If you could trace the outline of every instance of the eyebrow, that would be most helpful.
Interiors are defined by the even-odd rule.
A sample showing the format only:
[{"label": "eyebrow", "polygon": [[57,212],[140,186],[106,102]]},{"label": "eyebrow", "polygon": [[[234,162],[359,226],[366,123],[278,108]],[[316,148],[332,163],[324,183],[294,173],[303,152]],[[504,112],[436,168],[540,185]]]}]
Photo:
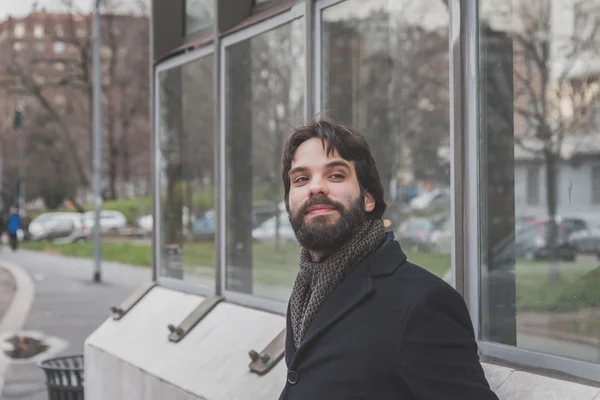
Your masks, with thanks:
[{"label": "eyebrow", "polygon": [[[351,169],[349,164],[347,162],[340,160],[335,160],[337,161],[332,161],[326,164],[326,168],[343,167],[349,170]],[[296,173],[303,172],[305,172],[309,169],[306,167],[301,166],[297,167],[291,168],[288,174],[290,176]]]}]

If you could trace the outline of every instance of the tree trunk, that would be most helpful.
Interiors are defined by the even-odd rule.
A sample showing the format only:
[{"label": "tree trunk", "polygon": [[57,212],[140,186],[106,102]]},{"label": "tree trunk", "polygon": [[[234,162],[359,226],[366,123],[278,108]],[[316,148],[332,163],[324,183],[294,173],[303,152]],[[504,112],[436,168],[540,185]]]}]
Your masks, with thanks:
[{"label": "tree trunk", "polygon": [[[115,200],[118,198],[117,187],[116,185],[118,177],[117,165],[118,161],[119,153],[118,147],[114,145],[109,145],[109,166],[108,170],[109,174],[109,197],[111,200]],[[110,138],[112,135],[109,135]]]},{"label": "tree trunk", "polygon": [[549,270],[549,279],[556,282],[559,278],[559,260],[560,260],[558,248],[558,227],[556,222],[557,206],[557,189],[556,185],[557,181],[557,155],[547,148],[544,152],[544,156],[546,167],[546,199],[548,211],[548,226],[545,239],[548,250]]}]

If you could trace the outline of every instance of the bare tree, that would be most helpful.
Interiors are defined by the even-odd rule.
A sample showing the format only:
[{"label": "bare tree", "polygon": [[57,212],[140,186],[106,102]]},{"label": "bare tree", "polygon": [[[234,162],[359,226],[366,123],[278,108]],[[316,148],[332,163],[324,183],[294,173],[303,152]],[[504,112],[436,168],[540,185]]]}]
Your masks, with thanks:
[{"label": "bare tree", "polygon": [[[542,159],[545,169],[545,191],[548,219],[548,245],[552,258],[559,257],[556,250],[558,233],[557,225],[558,165],[578,157],[582,149],[576,148],[567,155],[564,147],[565,139],[572,135],[586,133],[589,129],[591,104],[598,99],[600,82],[596,73],[588,74],[586,65],[593,60],[599,61],[598,26],[600,19],[600,8],[596,0],[584,0],[578,3],[575,13],[575,30],[564,31],[555,17],[561,13],[559,2],[554,3],[549,0],[530,0],[519,3],[515,8],[497,12],[496,17],[516,17],[510,34],[513,42],[513,64],[499,73],[514,77],[514,98],[507,98],[502,87],[491,87],[489,92],[498,94],[494,107],[498,109],[507,121],[514,121],[514,140],[516,145],[536,159]],[[557,268],[551,274],[557,275]]]},{"label": "bare tree", "polygon": [[281,166],[281,151],[285,137],[298,122],[302,120],[304,105],[303,87],[302,85],[304,73],[303,62],[304,51],[301,22],[292,22],[253,39],[252,44],[252,59],[251,63],[253,87],[252,91],[253,115],[252,128],[254,133],[253,148],[255,174],[260,177],[260,181],[268,185],[268,201],[272,203],[275,221],[275,245],[279,248],[281,238],[280,231],[281,226],[279,205],[283,196],[280,172]]},{"label": "bare tree", "polygon": [[[29,34],[13,46],[11,57],[0,58],[0,74],[5,77],[4,86],[12,85],[28,95],[28,118],[35,121],[37,116],[45,120],[46,126],[38,128],[54,134],[53,138],[61,142],[62,157],[69,162],[69,169],[77,175],[77,186],[83,190],[90,187],[91,167],[87,161],[92,159],[92,67],[91,14],[80,9],[70,0],[64,0],[65,13],[56,14],[35,13],[28,17],[45,27],[43,38]],[[149,78],[148,17],[145,2],[139,0],[136,15],[124,15],[120,13],[123,5],[113,0],[105,5],[102,17],[103,30],[102,51],[103,84],[107,157],[105,163],[108,171],[109,197],[117,198],[116,183],[121,176],[125,182],[130,179],[131,160],[139,153],[149,153],[148,117]],[[132,146],[132,137],[143,140]],[[135,134],[141,130],[145,135]]]}]

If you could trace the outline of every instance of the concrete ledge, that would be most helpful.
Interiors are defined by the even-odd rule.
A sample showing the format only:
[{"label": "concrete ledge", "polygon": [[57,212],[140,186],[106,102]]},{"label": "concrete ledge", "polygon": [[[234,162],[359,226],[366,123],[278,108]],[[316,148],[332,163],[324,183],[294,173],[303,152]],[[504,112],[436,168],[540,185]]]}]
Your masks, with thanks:
[{"label": "concrete ledge", "polygon": [[260,351],[285,327],[285,317],[225,303],[221,303],[179,343],[169,343],[167,325],[179,323],[202,301],[201,297],[157,287],[148,294],[120,321],[106,320],[85,342],[86,400],[113,400],[138,398],[146,400],[183,399],[233,400],[238,399],[274,399],[278,397],[285,382],[285,364],[283,360],[268,374],[262,377],[249,372],[248,365],[250,361],[248,351],[252,349]]},{"label": "concrete ledge", "polygon": [[491,387],[501,400],[596,400],[600,399],[600,389],[595,387],[588,386],[520,371],[509,368],[483,363],[483,367]]},{"label": "concrete ledge", "polygon": [[[135,400],[224,400],[277,399],[285,383],[286,366],[283,360],[267,375],[260,377],[249,372],[249,349],[262,350],[285,326],[285,317],[222,302],[178,344],[169,342],[167,325],[179,323],[202,301],[201,297],[157,287],[149,293],[120,321],[106,320],[85,342],[86,400]],[[600,389],[483,363],[488,381],[501,400],[600,400]]]}]

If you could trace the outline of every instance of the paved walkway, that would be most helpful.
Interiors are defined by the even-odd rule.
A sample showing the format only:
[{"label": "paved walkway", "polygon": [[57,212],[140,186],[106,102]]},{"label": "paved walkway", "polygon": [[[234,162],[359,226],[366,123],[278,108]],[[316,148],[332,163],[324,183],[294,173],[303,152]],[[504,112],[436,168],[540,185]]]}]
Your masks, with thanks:
[{"label": "paved walkway", "polygon": [[[92,282],[93,265],[92,261],[23,250],[13,253],[5,251],[0,254],[0,267],[4,260],[23,269],[33,280],[35,287],[35,296],[23,330],[36,332],[52,338],[66,346],[56,354],[67,354],[82,353],[84,341],[110,314],[109,307],[120,303],[140,285],[151,280],[151,270],[114,263],[103,263],[103,283],[97,284]],[[21,364],[12,362],[5,374],[4,388],[0,396],[0,400],[47,400],[44,373],[32,362]]]},{"label": "paved walkway", "polygon": [[16,288],[16,285],[11,274],[5,269],[0,265],[0,322],[7,311],[10,304]]}]

